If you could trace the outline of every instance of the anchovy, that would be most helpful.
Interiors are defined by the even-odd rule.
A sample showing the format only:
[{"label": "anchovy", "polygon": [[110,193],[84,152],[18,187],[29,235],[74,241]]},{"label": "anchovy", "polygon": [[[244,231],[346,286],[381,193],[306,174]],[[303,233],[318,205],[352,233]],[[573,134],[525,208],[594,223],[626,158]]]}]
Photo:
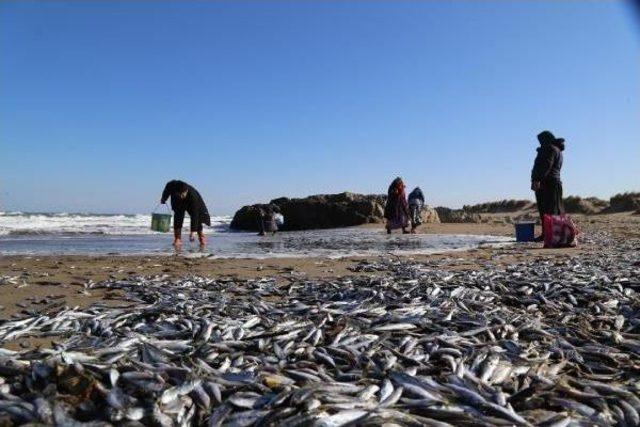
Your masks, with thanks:
[{"label": "anchovy", "polygon": [[[170,426],[205,425],[397,425],[420,426],[479,425],[528,425],[561,427],[591,425],[639,425],[640,389],[636,381],[640,351],[638,237],[617,238],[597,233],[585,237],[599,249],[565,254],[542,254],[525,261],[513,261],[523,249],[511,246],[490,250],[488,259],[476,260],[477,268],[458,268],[462,261],[453,256],[414,259],[386,257],[350,262],[351,275],[318,279],[295,274],[247,280],[196,276],[173,278],[165,275],[87,282],[81,289],[120,295],[125,302],[95,303],[85,308],[48,305],[54,298],[30,298],[27,309],[0,321],[0,418],[15,426],[30,423],[69,425],[148,425]],[[27,338],[47,343],[31,348]],[[20,277],[1,286],[19,286]]]}]

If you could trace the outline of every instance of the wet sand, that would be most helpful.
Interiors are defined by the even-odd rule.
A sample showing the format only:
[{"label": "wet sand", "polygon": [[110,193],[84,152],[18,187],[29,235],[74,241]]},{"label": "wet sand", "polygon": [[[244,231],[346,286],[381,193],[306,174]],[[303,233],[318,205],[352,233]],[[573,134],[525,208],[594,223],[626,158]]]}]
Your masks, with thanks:
[{"label": "wet sand", "polygon": [[[183,277],[189,275],[199,275],[224,279],[247,280],[273,276],[280,281],[301,277],[316,278],[342,277],[356,274],[348,269],[364,260],[372,260],[380,257],[349,257],[341,259],[315,258],[276,258],[263,260],[245,259],[186,258],[179,256],[0,256],[0,276],[10,276],[16,283],[0,283],[0,319],[18,315],[25,310],[42,310],[47,304],[42,300],[47,297],[59,305],[86,307],[100,301],[112,304],[119,302],[118,295],[106,295],[103,290],[85,289],[87,283],[111,279],[117,280],[141,276],[166,275],[173,277]],[[587,245],[582,245],[576,249],[546,250],[539,244],[520,244],[503,248],[486,248],[432,255],[424,255],[405,257],[446,269],[476,269],[489,268],[493,265],[513,264],[542,257],[560,260],[564,257],[578,255],[585,251],[598,250]],[[467,234],[508,236],[513,234],[513,225],[504,223],[497,214],[494,222],[475,224],[426,224],[419,229],[420,233],[449,234]],[[629,215],[610,215],[576,218],[580,227],[592,230],[604,230],[619,235],[640,233],[640,217]],[[381,227],[376,224],[365,227]]]},{"label": "wet sand", "polygon": [[[313,258],[241,259],[186,258],[179,256],[0,256],[0,275],[11,279],[0,280],[0,321],[32,311],[43,313],[65,306],[83,308],[96,303],[115,305],[126,303],[117,293],[108,293],[102,289],[89,289],[91,283],[110,279],[117,280],[142,276],[167,275],[171,277],[198,275],[239,282],[268,277],[274,278],[279,282],[303,278],[315,279],[370,274],[365,272],[355,273],[349,269],[365,260],[376,260],[390,255],[381,255],[377,257],[349,257],[341,259]],[[404,257],[439,269],[462,270],[475,270],[491,268],[497,265],[511,265],[543,258],[560,263],[566,258],[596,251],[597,247],[586,244],[574,249],[545,250],[538,244],[513,244],[502,248],[480,248],[472,250],[439,254]],[[640,217],[629,214],[586,216],[575,216],[576,222],[585,233],[604,231],[619,237],[640,235]],[[499,214],[493,222],[474,224],[429,224],[421,227],[420,233],[498,235],[512,235],[513,225],[503,222]],[[41,344],[29,341],[16,344],[25,347]]]}]

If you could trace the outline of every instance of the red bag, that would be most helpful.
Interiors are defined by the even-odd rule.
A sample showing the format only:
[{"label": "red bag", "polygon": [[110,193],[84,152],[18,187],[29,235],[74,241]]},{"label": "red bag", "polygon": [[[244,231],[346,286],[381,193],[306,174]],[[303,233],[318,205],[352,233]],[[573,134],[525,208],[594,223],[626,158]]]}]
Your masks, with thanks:
[{"label": "red bag", "polygon": [[569,216],[565,215],[554,215],[544,214],[543,220],[544,248],[577,247],[577,238],[579,231]]}]

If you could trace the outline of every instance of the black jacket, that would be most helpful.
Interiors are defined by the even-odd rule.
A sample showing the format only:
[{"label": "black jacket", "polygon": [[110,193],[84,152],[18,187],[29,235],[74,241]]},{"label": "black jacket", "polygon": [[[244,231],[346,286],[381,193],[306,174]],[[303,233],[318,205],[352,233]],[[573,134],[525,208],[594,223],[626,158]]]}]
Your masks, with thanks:
[{"label": "black jacket", "polygon": [[[210,226],[210,216],[207,208],[201,196],[195,188],[179,180],[172,180],[167,183],[161,197],[161,202],[165,203],[168,198],[171,197],[171,205],[172,209],[175,213],[174,218],[174,229],[182,228],[185,212],[188,212],[190,217],[190,228],[192,232],[198,231],[201,224],[205,224]],[[179,198],[179,189],[186,184],[188,193],[185,199]]]},{"label": "black jacket", "polygon": [[425,199],[422,190],[418,187],[417,187],[409,194],[408,198],[409,204],[415,204],[415,201],[419,201],[419,203],[423,204],[425,203]]},{"label": "black jacket", "polygon": [[532,181],[561,181],[561,170],[563,162],[563,157],[564,143],[547,143],[541,145],[537,150],[538,153],[536,157],[532,171],[531,178]]}]

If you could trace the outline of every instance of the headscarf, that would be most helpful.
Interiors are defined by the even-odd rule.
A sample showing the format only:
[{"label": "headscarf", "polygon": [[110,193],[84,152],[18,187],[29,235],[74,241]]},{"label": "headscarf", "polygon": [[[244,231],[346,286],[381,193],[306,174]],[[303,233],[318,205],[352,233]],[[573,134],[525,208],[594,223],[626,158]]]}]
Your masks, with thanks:
[{"label": "headscarf", "polygon": [[397,176],[392,182],[388,190],[388,196],[391,200],[391,198],[396,198],[401,196],[404,197],[405,193],[405,186],[401,178]]}]

